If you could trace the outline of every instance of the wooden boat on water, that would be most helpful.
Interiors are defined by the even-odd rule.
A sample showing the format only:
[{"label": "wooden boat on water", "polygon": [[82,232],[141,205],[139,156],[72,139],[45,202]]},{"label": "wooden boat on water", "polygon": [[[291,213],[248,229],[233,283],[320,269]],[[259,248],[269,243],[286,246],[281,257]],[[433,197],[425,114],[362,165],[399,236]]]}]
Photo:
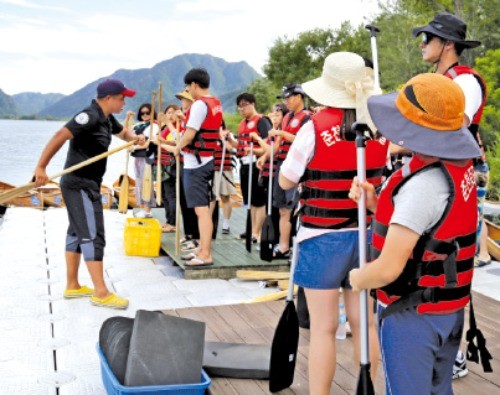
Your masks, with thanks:
[{"label": "wooden boat on water", "polygon": [[[13,199],[6,204],[7,205],[22,207],[31,207],[41,209],[49,207],[65,207],[65,205],[59,183],[52,181],[42,187],[31,190]],[[101,198],[104,209],[110,209],[113,205],[114,201],[112,189],[102,184],[101,189]],[[9,191],[16,186],[0,181],[0,193]]]},{"label": "wooden boat on water", "polygon": [[[128,176],[127,175],[128,179],[129,186],[128,197],[128,207],[130,208],[134,208],[138,207],[136,197],[136,192],[135,188],[136,184],[134,179],[132,177]],[[119,199],[121,181],[122,177],[122,175],[113,183],[113,187],[114,197],[117,199]]]},{"label": "wooden boat on water", "polygon": [[496,261],[500,261],[500,226],[486,219],[484,219],[487,226],[488,232],[488,251],[492,258],[496,260]]},{"label": "wooden boat on water", "polygon": [[[43,209],[45,205],[44,200],[40,192],[35,189],[29,191],[14,198],[6,203],[5,205],[11,205],[21,207],[29,207]],[[15,188],[16,187],[5,182],[0,181],[0,193],[6,192]]]}]

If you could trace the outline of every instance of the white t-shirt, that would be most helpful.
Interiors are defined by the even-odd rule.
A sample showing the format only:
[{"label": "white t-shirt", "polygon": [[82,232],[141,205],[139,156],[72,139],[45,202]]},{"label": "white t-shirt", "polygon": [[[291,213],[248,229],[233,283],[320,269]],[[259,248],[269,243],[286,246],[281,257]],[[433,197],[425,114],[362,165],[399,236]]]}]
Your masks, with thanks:
[{"label": "white t-shirt", "polygon": [[[196,100],[192,105],[190,109],[190,113],[188,121],[186,128],[191,128],[197,131],[199,131],[203,122],[207,116],[208,108],[206,104],[201,100]],[[196,155],[182,151],[182,154],[184,158],[184,169],[193,169],[198,168],[203,166],[210,161],[213,160],[213,156],[207,157],[200,156],[201,163],[198,162]]]},{"label": "white t-shirt", "polygon": [[483,98],[481,87],[475,76],[471,74],[462,74],[453,79],[461,88],[464,94],[465,98],[465,113],[471,122],[474,116],[480,108],[482,101],[482,96]]}]

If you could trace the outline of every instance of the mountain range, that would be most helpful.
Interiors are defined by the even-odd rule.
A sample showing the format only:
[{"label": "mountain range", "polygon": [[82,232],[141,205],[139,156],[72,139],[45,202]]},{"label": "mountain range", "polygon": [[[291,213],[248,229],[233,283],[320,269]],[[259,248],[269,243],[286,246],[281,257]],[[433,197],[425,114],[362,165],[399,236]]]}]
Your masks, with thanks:
[{"label": "mountain range", "polygon": [[10,96],[5,94],[0,88],[0,117],[10,117],[34,115],[42,117],[69,118],[89,104],[95,96],[97,85],[106,78],[115,78],[123,81],[126,86],[137,91],[135,97],[127,99],[123,114],[128,110],[136,111],[142,103],[151,102],[151,94],[153,90],[157,91],[159,81],[163,86],[163,106],[169,103],[179,103],[174,95],[184,87],[183,78],[186,72],[193,67],[204,67],[208,72],[211,78],[210,90],[212,94],[219,97],[223,105],[224,111],[235,111],[235,100],[236,96],[246,90],[253,81],[261,77],[255,70],[244,61],[236,62],[228,62],[223,59],[206,54],[182,54],[161,62],[152,67],[134,70],[119,69],[109,76],[105,76],[88,84],[75,92],[67,96],[55,93],[45,94],[26,92]]}]

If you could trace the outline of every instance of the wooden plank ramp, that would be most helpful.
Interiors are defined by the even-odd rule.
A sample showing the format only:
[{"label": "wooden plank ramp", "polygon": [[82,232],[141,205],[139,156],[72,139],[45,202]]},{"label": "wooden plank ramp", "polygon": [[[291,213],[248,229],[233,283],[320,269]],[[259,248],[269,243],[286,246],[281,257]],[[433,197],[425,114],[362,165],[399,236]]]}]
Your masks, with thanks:
[{"label": "wooden plank ramp", "polygon": [[[214,265],[209,266],[191,267],[185,266],[184,262],[179,256],[175,255],[175,233],[163,234],[162,237],[161,247],[164,252],[175,261],[175,263],[183,269],[185,279],[200,279],[213,278],[228,279],[236,277],[236,271],[242,269],[262,270],[285,271],[289,271],[289,265],[287,260],[278,260],[270,262],[262,261],[257,250],[258,244],[252,244],[252,253],[248,253],[243,240],[237,239],[238,235],[244,232],[245,228],[247,210],[242,208],[233,208],[231,218],[231,233],[227,235],[221,235],[222,223],[222,208],[220,214],[220,220],[218,228],[218,232],[216,240],[212,240],[212,252]],[[158,219],[161,223],[165,223],[165,213],[163,208],[157,208],[152,210],[153,216]]]},{"label": "wooden plank ramp", "polygon": [[[253,344],[271,344],[275,328],[284,308],[285,302],[273,302],[166,310],[164,313],[206,322],[206,341],[239,342]],[[469,373],[466,377],[453,381],[455,395],[488,395],[500,393],[500,315],[498,314],[500,303],[488,297],[475,293],[474,300],[476,317],[479,326],[486,338],[489,350],[493,356],[492,366],[494,373],[484,373],[480,365],[468,362]],[[354,394],[356,387],[359,366],[354,366],[352,355],[353,339],[349,337],[345,340],[337,341],[337,365],[335,378],[332,387],[332,394]],[[268,381],[261,380],[232,379],[212,377],[211,394],[268,394]],[[300,328],[299,348],[294,383],[289,389],[280,392],[280,394],[291,394],[304,395],[309,394],[307,371],[309,344],[309,330]],[[385,381],[381,362],[380,360],[374,385],[377,394],[385,394]],[[467,347],[463,343],[461,349],[465,351]]]}]

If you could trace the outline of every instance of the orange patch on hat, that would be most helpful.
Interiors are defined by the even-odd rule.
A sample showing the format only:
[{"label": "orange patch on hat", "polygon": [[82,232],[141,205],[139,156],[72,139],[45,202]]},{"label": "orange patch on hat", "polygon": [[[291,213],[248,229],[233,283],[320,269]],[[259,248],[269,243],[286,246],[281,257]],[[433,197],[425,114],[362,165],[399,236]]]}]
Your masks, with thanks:
[{"label": "orange patch on hat", "polygon": [[433,130],[447,132],[457,131],[463,126],[463,122],[465,103],[465,98],[462,90],[460,86],[447,77],[437,74],[428,73],[421,74],[411,79],[401,88],[396,99],[395,104],[398,109],[405,118],[416,124]]}]

